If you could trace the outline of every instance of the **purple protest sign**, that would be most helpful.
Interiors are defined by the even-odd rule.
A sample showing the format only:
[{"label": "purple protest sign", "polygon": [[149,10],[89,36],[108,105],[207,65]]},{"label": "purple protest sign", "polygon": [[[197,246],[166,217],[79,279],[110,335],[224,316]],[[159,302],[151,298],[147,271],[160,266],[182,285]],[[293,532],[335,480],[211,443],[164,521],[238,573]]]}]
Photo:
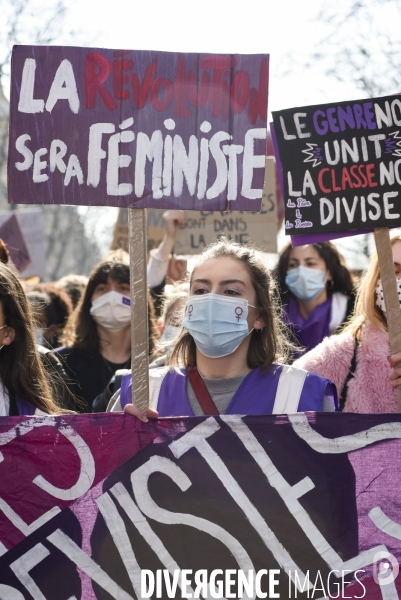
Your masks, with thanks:
[{"label": "purple protest sign", "polygon": [[260,210],[265,166],[269,55],[231,55],[183,54],[153,51],[116,50],[64,47],[14,46],[12,58],[11,96],[11,120],[8,168],[9,186],[9,201],[21,204],[59,204],[113,206],[139,208],[175,208],[197,210]]},{"label": "purple protest sign", "polygon": [[32,263],[31,258],[26,244],[25,239],[16,214],[10,213],[0,225],[0,237],[6,244],[12,261],[20,273]]}]

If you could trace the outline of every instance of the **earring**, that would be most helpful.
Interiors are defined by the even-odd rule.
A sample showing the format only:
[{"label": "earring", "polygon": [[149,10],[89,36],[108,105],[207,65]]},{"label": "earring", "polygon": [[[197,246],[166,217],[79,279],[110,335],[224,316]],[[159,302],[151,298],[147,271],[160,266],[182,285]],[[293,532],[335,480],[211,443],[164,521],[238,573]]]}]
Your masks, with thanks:
[{"label": "earring", "polygon": [[259,328],[261,329],[256,329],[256,332],[260,334],[262,333],[264,328]]}]

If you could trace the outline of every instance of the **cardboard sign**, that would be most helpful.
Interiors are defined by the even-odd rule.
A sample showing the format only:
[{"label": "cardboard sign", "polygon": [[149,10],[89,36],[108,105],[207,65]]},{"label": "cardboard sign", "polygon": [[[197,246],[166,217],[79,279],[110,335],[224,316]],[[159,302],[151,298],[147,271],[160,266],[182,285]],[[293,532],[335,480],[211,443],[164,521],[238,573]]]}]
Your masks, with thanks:
[{"label": "cardboard sign", "polygon": [[[159,246],[163,238],[165,232],[164,227],[163,216],[164,210],[149,209],[147,212],[147,219],[148,225],[147,236],[148,252],[153,249]],[[119,212],[117,222],[115,227],[113,240],[111,248],[113,250],[120,248],[128,252],[129,248],[128,209],[120,209]],[[187,269],[187,260],[173,256],[169,262],[167,273],[167,283],[172,283],[181,280],[185,274]]]},{"label": "cardboard sign", "polygon": [[[165,234],[163,216],[164,210],[148,209],[147,212],[147,224],[148,222],[147,234],[148,252],[153,249],[159,246]],[[113,250],[121,248],[128,252],[129,250],[129,236],[128,213],[128,209],[120,208],[115,228],[111,249]]]},{"label": "cardboard sign", "polygon": [[17,269],[21,272],[29,266],[32,261],[25,240],[21,227],[16,214],[13,212],[8,212],[8,219],[6,216],[4,220],[0,217],[0,237],[5,243],[9,252],[12,261]]},{"label": "cardboard sign", "polygon": [[305,235],[330,232],[357,231],[380,227],[399,227],[401,223],[401,133],[401,100],[399,96],[386,97],[296,108],[273,113],[274,127],[282,166],[286,217],[286,234]]},{"label": "cardboard sign", "polygon": [[129,236],[128,213],[128,209],[123,209],[119,208],[117,220],[114,230],[113,238],[111,246],[111,250],[123,249],[124,251],[129,252]]},{"label": "cardboard sign", "polygon": [[[200,417],[165,419],[144,423],[120,413],[105,414],[1,418],[0,427],[0,476],[2,484],[0,508],[0,597],[9,600],[107,599],[213,597],[205,586],[194,595],[195,586],[220,583],[216,598],[367,598],[399,598],[401,543],[398,532],[401,513],[399,489],[401,477],[401,419],[400,415],[304,414],[261,416]],[[253,581],[253,593],[237,593],[240,574]],[[388,560],[385,585],[386,595],[380,593],[381,563]],[[186,577],[187,593],[181,588]]]},{"label": "cardboard sign", "polygon": [[169,261],[166,278],[167,283],[171,284],[172,283],[183,280],[187,272],[188,262],[182,257],[178,257],[172,256]]},{"label": "cardboard sign", "polygon": [[274,158],[266,157],[266,176],[261,211],[255,213],[231,211],[222,212],[210,211],[193,212],[189,211],[185,213],[185,224],[177,230],[175,248],[176,253],[182,255],[199,254],[209,244],[217,240],[223,235],[245,245],[252,244],[258,249],[265,252],[277,252],[277,232],[278,228],[277,219],[275,164]]},{"label": "cardboard sign", "polygon": [[265,55],[217,55],[49,46],[14,46],[12,57],[11,92],[11,120],[8,169],[10,202],[37,204],[57,203],[75,205],[225,210],[229,201],[234,210],[260,210],[262,195],[265,156],[269,57]]},{"label": "cardboard sign", "polygon": [[153,249],[159,246],[163,238],[165,233],[163,216],[164,210],[148,209],[147,212],[147,234],[148,252]]}]

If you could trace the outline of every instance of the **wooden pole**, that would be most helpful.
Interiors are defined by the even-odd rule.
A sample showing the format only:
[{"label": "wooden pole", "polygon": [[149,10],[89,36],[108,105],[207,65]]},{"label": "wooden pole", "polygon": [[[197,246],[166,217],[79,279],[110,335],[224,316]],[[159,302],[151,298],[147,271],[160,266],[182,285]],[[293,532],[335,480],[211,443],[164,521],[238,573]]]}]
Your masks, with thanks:
[{"label": "wooden pole", "polygon": [[[400,304],[397,291],[396,280],[394,269],[394,264],[389,232],[389,228],[375,228],[374,233],[380,272],[380,278],[382,283],[383,289],[389,335],[391,354],[401,352],[401,315]],[[401,413],[401,386],[397,389],[399,410]],[[399,362],[397,366],[401,366]]]},{"label": "wooden pole", "polygon": [[149,351],[147,276],[147,222],[145,209],[129,209],[130,267],[131,313],[131,358],[132,380],[132,403],[143,412],[149,407],[149,375],[148,371],[149,365],[148,359]]}]

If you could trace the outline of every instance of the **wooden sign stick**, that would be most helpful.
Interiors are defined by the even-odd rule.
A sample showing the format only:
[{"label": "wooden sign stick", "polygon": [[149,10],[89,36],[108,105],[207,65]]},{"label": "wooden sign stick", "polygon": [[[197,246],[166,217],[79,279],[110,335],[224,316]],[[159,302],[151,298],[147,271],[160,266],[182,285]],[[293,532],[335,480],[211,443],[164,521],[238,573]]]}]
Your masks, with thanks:
[{"label": "wooden sign stick", "polygon": [[129,209],[130,267],[131,313],[131,358],[132,380],[132,403],[144,413],[149,405],[149,360],[148,304],[147,275],[147,222],[145,209]]},{"label": "wooden sign stick", "polygon": [[[394,354],[401,351],[401,315],[400,304],[397,291],[396,280],[394,269],[394,264],[389,232],[389,228],[375,228],[374,233],[380,272],[380,278],[382,283],[385,303],[391,353]],[[397,387],[399,412],[401,412],[401,387]],[[397,366],[401,366],[400,362]]]}]

